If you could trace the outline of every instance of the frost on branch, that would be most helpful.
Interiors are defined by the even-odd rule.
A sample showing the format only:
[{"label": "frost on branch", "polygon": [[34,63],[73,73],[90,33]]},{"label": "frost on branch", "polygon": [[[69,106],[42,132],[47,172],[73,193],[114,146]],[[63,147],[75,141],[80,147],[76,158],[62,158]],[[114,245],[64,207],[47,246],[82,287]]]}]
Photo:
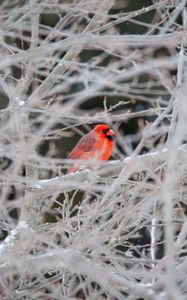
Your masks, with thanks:
[{"label": "frost on branch", "polygon": [[[1,203],[0,224],[0,299],[126,299],[130,300],[147,299],[155,300],[168,299],[184,300],[187,296],[187,263],[186,256],[187,220],[186,215],[187,125],[187,65],[186,52],[187,20],[186,1],[139,1],[113,0],[29,1],[5,0],[0,5],[0,49],[1,53],[0,70],[0,122],[1,126],[0,143],[0,199]],[[81,136],[90,131],[96,123],[107,123],[116,133],[115,149],[111,160],[106,162],[90,161],[76,161],[82,167],[74,173],[67,174],[67,169],[75,163],[66,157]]]}]

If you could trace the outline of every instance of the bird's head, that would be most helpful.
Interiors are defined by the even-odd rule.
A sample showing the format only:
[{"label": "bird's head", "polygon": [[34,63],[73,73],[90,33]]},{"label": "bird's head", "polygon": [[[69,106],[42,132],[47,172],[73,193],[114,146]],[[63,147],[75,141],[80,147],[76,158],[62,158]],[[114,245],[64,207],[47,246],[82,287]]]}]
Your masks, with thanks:
[{"label": "bird's head", "polygon": [[114,137],[115,133],[107,124],[99,124],[95,126],[94,131],[97,132],[95,133],[99,135],[104,136],[109,140],[113,140],[113,135]]}]

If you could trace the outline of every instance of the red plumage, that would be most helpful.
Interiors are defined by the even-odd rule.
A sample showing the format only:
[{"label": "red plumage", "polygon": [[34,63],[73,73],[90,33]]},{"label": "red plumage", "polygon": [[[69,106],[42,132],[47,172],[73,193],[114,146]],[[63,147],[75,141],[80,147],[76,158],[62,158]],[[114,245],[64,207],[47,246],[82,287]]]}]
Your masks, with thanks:
[{"label": "red plumage", "polygon": [[[74,148],[67,157],[70,159],[91,160],[91,159],[98,160],[108,160],[111,156],[114,144],[113,137],[115,133],[108,125],[104,124],[98,124],[100,125],[96,125],[94,129],[87,134],[82,137]],[[68,174],[70,172],[75,172],[79,167],[75,165],[68,170]]]}]

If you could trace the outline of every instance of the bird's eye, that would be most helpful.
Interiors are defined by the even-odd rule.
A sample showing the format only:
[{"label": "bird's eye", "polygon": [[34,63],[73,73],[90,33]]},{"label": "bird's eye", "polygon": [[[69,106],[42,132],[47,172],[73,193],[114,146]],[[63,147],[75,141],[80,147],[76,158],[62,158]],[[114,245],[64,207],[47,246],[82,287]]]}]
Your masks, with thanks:
[{"label": "bird's eye", "polygon": [[103,133],[106,134],[108,134],[106,133],[110,130],[108,129],[103,130]]}]

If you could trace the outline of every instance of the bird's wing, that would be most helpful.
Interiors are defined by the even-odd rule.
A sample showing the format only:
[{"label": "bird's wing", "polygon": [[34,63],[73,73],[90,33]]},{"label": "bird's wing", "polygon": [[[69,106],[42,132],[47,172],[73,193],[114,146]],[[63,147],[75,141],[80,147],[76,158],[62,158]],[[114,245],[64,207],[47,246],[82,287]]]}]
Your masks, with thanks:
[{"label": "bird's wing", "polygon": [[97,141],[97,140],[93,135],[92,133],[88,133],[87,135],[82,137],[75,147],[70,153],[68,156],[68,158],[73,159],[81,159],[81,156],[86,152],[88,152],[93,151],[94,145]]}]

